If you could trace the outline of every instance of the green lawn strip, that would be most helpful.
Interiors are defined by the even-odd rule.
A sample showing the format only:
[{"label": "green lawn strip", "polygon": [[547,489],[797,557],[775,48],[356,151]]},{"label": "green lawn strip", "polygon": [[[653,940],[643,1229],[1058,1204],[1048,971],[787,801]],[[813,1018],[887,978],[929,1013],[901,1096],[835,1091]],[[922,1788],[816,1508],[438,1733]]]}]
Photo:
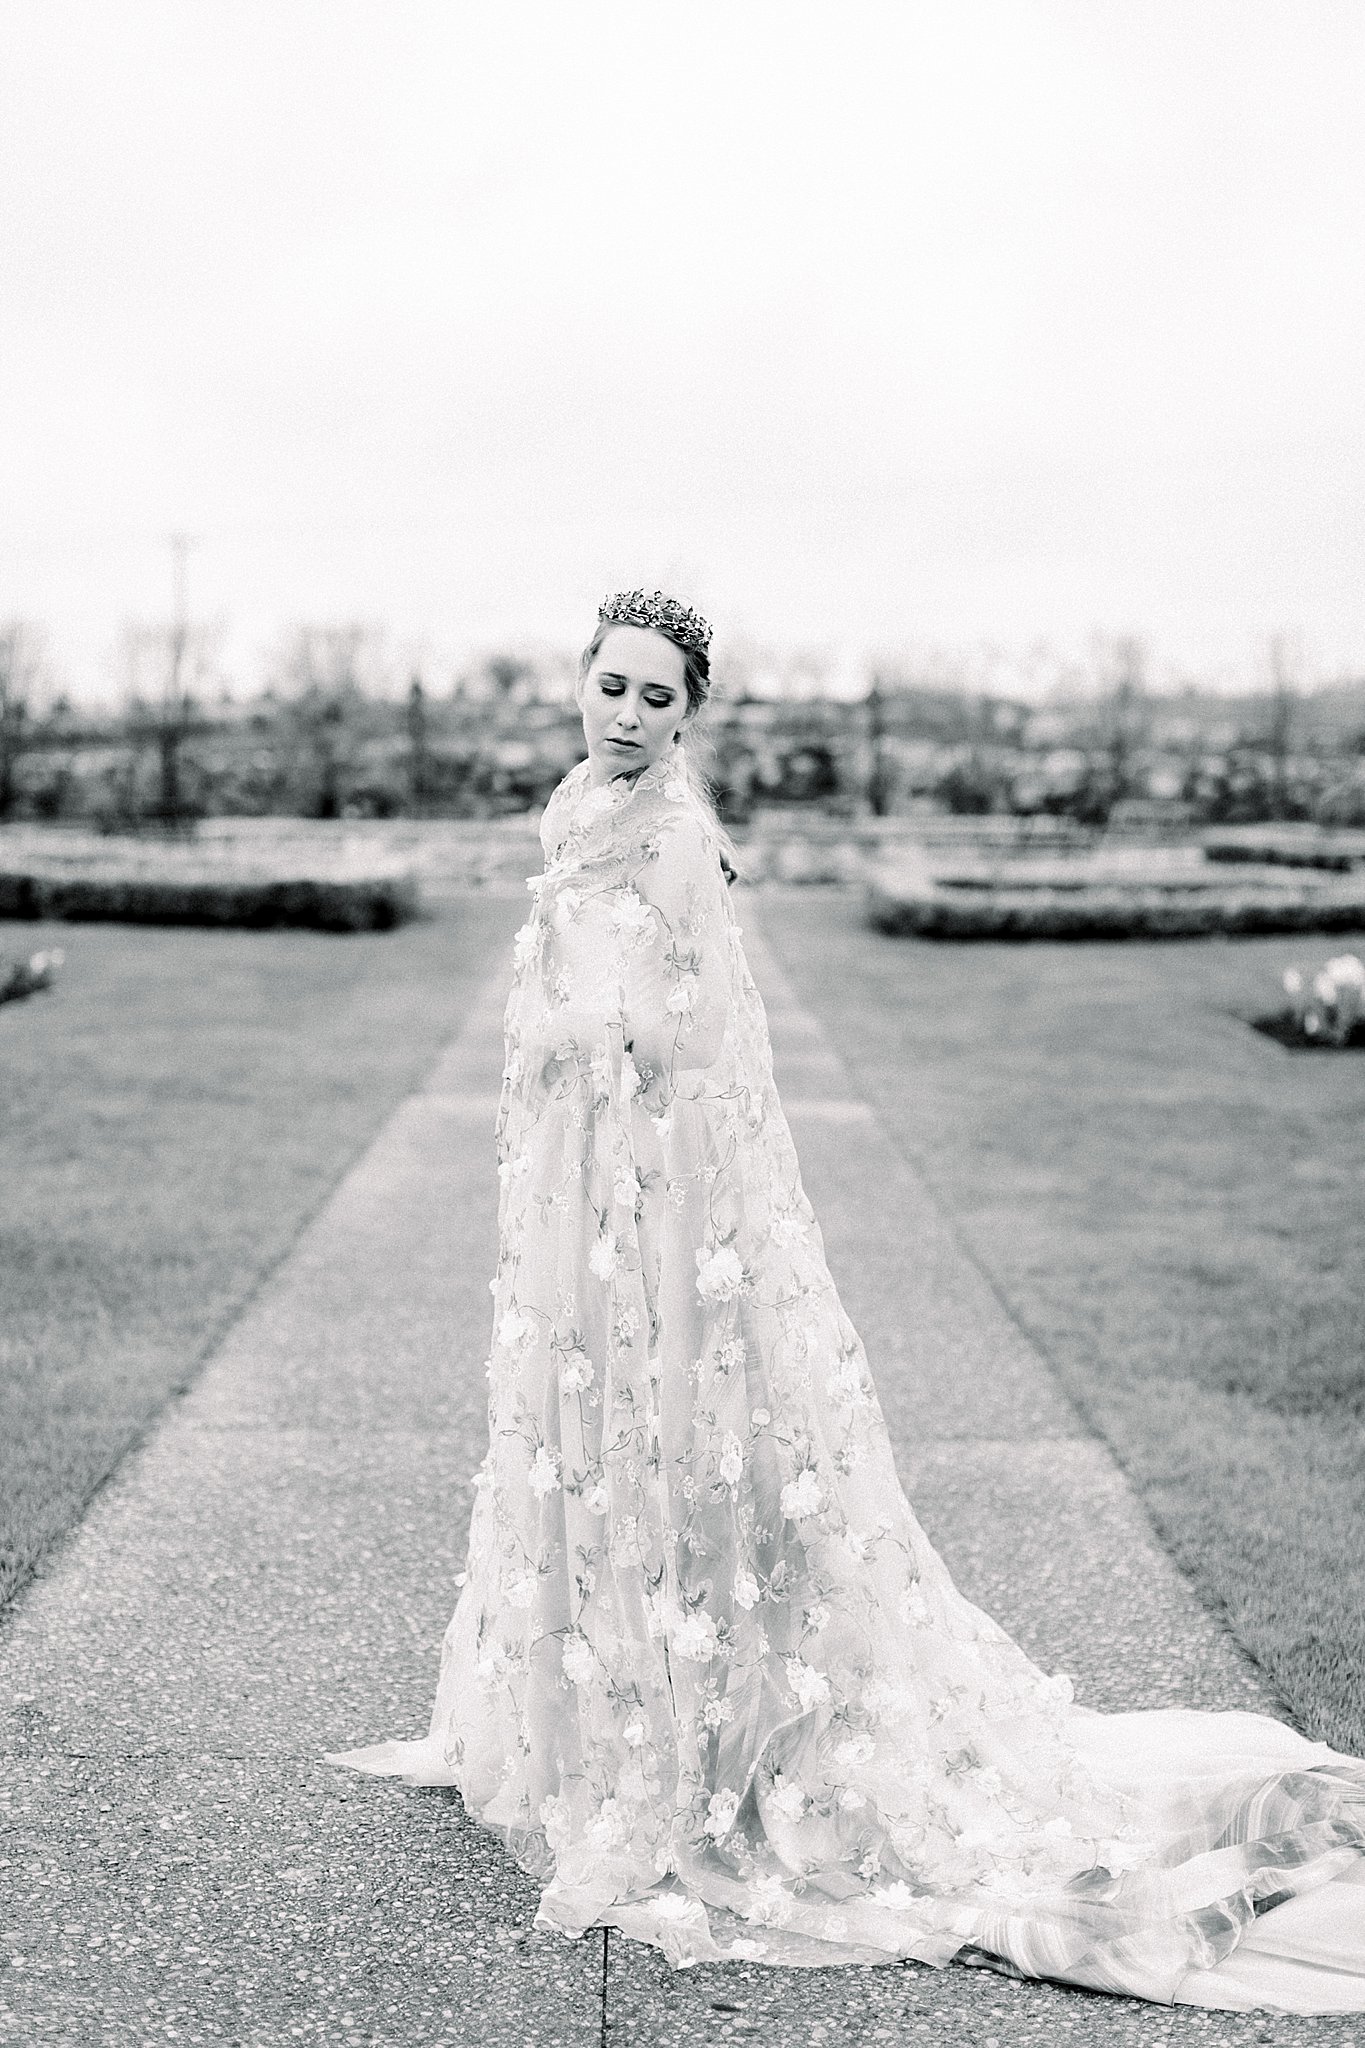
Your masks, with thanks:
[{"label": "green lawn strip", "polygon": [[169,930],[142,927],[0,924],[0,960],[57,944],[67,955],[55,990],[0,1007],[0,1601],[10,1596],[173,1391],[185,1388],[203,1358],[398,1102],[420,1082],[443,1043],[458,1031],[473,992],[505,951],[523,904],[502,892],[444,903],[438,916],[383,934]]},{"label": "green lawn strip", "polygon": [[863,927],[855,901],[830,891],[770,895],[762,920],[803,1002],[821,1019],[894,1136],[921,1166],[984,1267],[1134,1481],[1161,1535],[1211,1607],[1224,1615],[1311,1732],[1359,1752],[1365,1743],[1365,1055],[1288,1052],[1229,1014],[1272,1006],[1281,968],[1361,941],[1278,939],[1080,946],[952,946],[884,937]]}]

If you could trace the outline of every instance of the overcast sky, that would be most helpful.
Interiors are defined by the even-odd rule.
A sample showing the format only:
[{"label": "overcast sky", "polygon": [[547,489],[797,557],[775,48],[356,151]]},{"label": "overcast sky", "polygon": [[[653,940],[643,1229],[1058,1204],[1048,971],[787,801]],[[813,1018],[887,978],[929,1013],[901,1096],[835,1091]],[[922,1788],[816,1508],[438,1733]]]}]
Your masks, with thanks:
[{"label": "overcast sky", "polygon": [[191,606],[226,626],[225,661],[240,688],[258,681],[264,649],[293,621],[382,623],[396,659],[422,653],[439,681],[456,658],[500,640],[580,643],[604,589],[660,581],[711,611],[719,634],[831,649],[1084,647],[1092,631],[1143,633],[1166,667],[1239,679],[1269,630],[1296,630],[1314,674],[1365,668],[1365,13],[1359,0],[779,0],[550,0],[0,0],[0,612],[45,620],[65,682],[83,697],[113,689],[121,623],[167,610],[170,531],[192,532]]}]

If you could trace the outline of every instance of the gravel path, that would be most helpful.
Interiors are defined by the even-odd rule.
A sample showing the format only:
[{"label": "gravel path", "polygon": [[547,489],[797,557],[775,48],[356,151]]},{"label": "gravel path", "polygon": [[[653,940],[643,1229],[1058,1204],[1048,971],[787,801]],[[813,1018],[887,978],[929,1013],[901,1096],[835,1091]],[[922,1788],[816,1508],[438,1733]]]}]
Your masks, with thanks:
[{"label": "gravel path", "polygon": [[[480,2042],[659,2048],[731,2041],[972,2044],[1365,2044],[1365,2022],[1179,2012],[954,1969],[896,1968],[785,1973],[732,1964],[673,1974],[652,1951],[598,1933],[575,1945],[531,1932],[535,1891],[448,1794],[348,1776],[317,1761],[324,1749],[423,1729],[462,1552],[472,1473],[482,1452],[495,1193],[490,1137],[499,1073],[500,970],[419,1093],[402,1106],[228,1337],[189,1396],[174,1406],[14,1611],[0,1641],[0,1790],[6,1821],[0,1931],[0,2040],[100,2048],[155,2042],[419,2047]],[[1085,1430],[792,994],[757,932],[760,906],[748,904],[746,943],[769,1005],[780,1081],[835,1274],[872,1357],[910,1494],[962,1586],[1093,1705],[1271,1705],[1261,1681],[1165,1557],[1110,1456]]]}]

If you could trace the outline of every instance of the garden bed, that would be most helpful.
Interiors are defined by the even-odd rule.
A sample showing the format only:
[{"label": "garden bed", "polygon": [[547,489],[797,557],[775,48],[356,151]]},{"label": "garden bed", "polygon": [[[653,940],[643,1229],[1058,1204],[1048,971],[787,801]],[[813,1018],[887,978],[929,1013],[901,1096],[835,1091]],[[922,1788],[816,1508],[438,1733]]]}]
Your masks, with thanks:
[{"label": "garden bed", "polygon": [[1346,1051],[1365,1052],[1365,1023],[1355,1024],[1346,1037],[1339,1042],[1305,1036],[1293,1015],[1285,1010],[1242,1018],[1256,1031],[1294,1052],[1318,1053]]},{"label": "garden bed", "polygon": [[1196,849],[1155,849],[1059,862],[932,866],[924,856],[884,864],[873,869],[867,890],[866,913],[872,926],[887,933],[947,940],[1118,940],[1355,930],[1365,927],[1365,874],[1342,879],[1319,872],[1260,869],[1231,880],[1203,868]]},{"label": "garden bed", "polygon": [[1313,824],[1273,823],[1233,829],[1222,829],[1206,834],[1202,841],[1205,858],[1215,863],[1274,865],[1348,873],[1365,868],[1365,831],[1329,830]]},{"label": "garden bed", "polygon": [[346,848],[272,848],[139,839],[113,840],[77,833],[23,831],[0,834],[0,918],[252,928],[292,927],[338,932],[390,929],[419,914],[419,884],[411,868],[391,858],[359,857]]}]

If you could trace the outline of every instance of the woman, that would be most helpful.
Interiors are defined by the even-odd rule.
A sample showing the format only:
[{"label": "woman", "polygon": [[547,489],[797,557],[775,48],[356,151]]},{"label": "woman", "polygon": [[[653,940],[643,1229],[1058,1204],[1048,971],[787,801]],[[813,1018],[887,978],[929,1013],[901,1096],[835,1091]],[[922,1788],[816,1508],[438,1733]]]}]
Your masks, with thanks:
[{"label": "woman", "polygon": [[838,1301],[773,1082],[766,1025],[726,888],[724,839],[679,744],[707,695],[709,627],[672,599],[635,591],[604,602],[577,688],[589,757],[554,792],[541,827],[547,865],[517,945],[499,1126],[500,1224],[488,1453],[477,1480],[467,1578],[447,1634],[429,1736],[334,1758],[358,1768],[460,1787],[466,1806],[544,1883],[538,1922],[574,1934],[604,1922],[661,1947],[675,1964],[737,1956],[793,1965],[951,1958],[1160,2001],[1312,2011],[1365,2009],[1365,1768],[1263,1716],[1089,1713],[956,1590],[902,1495],[862,1345]]}]

